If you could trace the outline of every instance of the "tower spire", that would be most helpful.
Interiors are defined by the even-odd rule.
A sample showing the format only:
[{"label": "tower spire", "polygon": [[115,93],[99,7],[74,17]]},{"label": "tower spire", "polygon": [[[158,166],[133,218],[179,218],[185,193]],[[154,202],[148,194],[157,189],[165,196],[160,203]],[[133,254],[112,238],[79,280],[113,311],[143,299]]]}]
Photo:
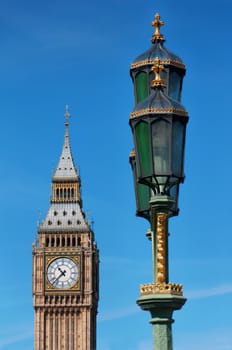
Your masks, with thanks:
[{"label": "tower spire", "polygon": [[69,119],[71,115],[70,116],[69,110],[69,106],[67,103],[65,107],[66,111],[64,115],[65,117],[65,126],[69,126]]},{"label": "tower spire", "polygon": [[69,107],[70,106],[66,105],[66,111],[64,115],[65,117],[65,129],[64,142],[60,158],[55,172],[53,178],[54,179],[58,178],[59,179],[71,179],[69,178],[77,179],[78,175],[74,162],[72,155],[70,144],[69,133],[69,120],[70,118]]}]

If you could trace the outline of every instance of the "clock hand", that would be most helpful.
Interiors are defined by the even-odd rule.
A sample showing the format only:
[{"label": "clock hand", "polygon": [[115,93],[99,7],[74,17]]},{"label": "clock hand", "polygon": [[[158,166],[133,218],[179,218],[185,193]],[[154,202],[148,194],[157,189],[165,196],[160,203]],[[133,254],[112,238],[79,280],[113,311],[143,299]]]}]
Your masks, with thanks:
[{"label": "clock hand", "polygon": [[66,272],[66,270],[63,270],[63,271],[59,268],[57,269],[61,272],[59,276],[56,278],[55,279],[52,283],[54,286],[54,284],[60,277],[65,276]]}]

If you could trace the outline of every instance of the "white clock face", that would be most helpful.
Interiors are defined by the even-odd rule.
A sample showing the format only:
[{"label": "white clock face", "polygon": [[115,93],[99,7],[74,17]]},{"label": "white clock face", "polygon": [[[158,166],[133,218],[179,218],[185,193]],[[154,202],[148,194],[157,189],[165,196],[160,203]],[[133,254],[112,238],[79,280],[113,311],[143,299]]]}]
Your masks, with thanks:
[{"label": "white clock face", "polygon": [[47,276],[48,280],[53,287],[61,289],[67,289],[73,287],[76,283],[78,279],[79,275],[78,268],[77,264],[71,259],[65,257],[61,257],[61,258],[54,259],[49,265],[47,271]]}]

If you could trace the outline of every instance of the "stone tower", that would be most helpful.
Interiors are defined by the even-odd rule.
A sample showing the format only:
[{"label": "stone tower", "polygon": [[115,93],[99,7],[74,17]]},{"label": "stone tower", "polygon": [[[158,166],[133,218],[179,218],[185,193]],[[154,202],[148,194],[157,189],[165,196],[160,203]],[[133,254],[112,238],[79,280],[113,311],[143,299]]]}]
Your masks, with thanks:
[{"label": "stone tower", "polygon": [[69,117],[68,106],[66,106],[64,143],[58,165],[52,177],[52,190],[49,209],[46,218],[38,227],[38,238],[33,245],[33,287],[34,309],[34,350],[96,350],[96,319],[98,303],[98,286],[99,282],[98,271],[99,264],[98,251],[94,238],[94,234],[86,218],[82,208],[81,187],[81,181],[72,156],[69,137]]}]

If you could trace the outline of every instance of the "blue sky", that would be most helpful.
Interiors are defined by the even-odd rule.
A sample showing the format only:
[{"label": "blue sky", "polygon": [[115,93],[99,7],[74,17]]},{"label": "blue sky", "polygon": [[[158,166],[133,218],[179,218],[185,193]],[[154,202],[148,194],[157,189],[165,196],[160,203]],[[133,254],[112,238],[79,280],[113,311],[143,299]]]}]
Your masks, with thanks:
[{"label": "blue sky", "polygon": [[232,24],[231,19],[232,4],[230,0],[200,1],[189,2],[183,1],[101,0],[95,1],[61,0],[35,1],[0,0],[0,80],[1,124],[0,153],[1,165],[0,198],[1,224],[0,247],[2,264],[0,290],[0,350],[28,350],[33,348],[33,314],[31,290],[31,252],[38,219],[37,212],[41,211],[43,219],[49,206],[51,174],[58,161],[63,142],[65,105],[70,104],[70,133],[73,156],[81,174],[84,208],[88,213],[89,220],[93,220],[96,237],[101,256],[100,299],[98,319],[98,350],[151,350],[152,337],[148,314],[139,309],[135,302],[139,295],[139,284],[152,282],[151,247],[145,236],[148,226],[145,220],[134,217],[135,205],[131,172],[128,162],[128,154],[132,147],[132,138],[128,123],[134,100],[129,68],[134,58],[148,48],[153,30],[150,23],[158,10],[165,23],[162,31],[166,39],[166,47],[181,56],[187,67],[182,101],[190,116],[187,132],[186,159],[185,165],[186,179],[180,190],[180,215],[170,220],[170,281],[184,284],[184,293],[188,300],[182,310],[174,314],[173,336],[175,350],[232,350],[232,280],[231,195],[230,178],[232,169],[231,154],[232,145],[231,88],[232,75],[230,62],[232,58],[231,39]]}]

